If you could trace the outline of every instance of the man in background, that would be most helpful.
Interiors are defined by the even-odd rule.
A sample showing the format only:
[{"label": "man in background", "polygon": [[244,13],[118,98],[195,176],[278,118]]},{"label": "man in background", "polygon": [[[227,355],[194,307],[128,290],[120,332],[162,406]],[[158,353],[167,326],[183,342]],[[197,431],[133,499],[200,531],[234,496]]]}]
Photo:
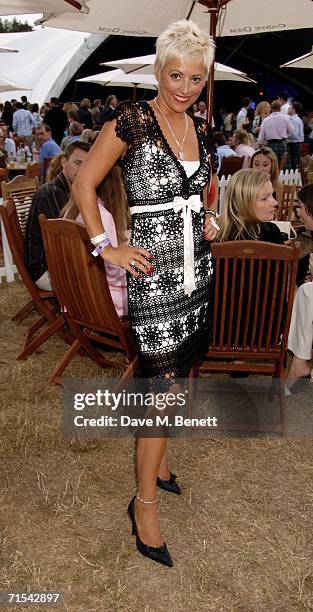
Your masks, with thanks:
[{"label": "man in background", "polygon": [[64,136],[67,129],[67,125],[68,121],[66,112],[62,110],[59,106],[59,101],[57,97],[52,97],[50,100],[50,109],[46,113],[44,119],[45,124],[49,125],[52,133],[52,137],[59,146]]},{"label": "man in background", "polygon": [[278,94],[278,101],[279,101],[281,105],[280,112],[284,114],[288,115],[289,107],[290,109],[290,104],[288,100],[288,93],[285,91],[283,91]]},{"label": "man in background", "polygon": [[14,132],[18,137],[23,137],[27,143],[30,148],[33,142],[33,130],[35,127],[36,123],[30,111],[24,109],[21,102],[16,102],[15,105],[16,110],[13,115],[12,123]]},{"label": "man in background", "polygon": [[111,95],[106,98],[105,102],[105,106],[101,114],[100,121],[102,125],[113,116],[114,113],[118,103],[118,101],[115,95]]},{"label": "man in background", "polygon": [[302,110],[302,105],[298,102],[292,102],[289,107],[288,113],[290,120],[291,125],[293,126],[294,132],[288,136],[287,143],[288,156],[288,160],[287,165],[288,169],[295,169],[298,167],[299,163],[301,144],[304,140],[304,128],[302,119],[299,116]]},{"label": "man in background", "polygon": [[243,100],[243,105],[240,111],[238,112],[236,120],[236,128],[237,130],[241,128],[241,124],[242,120],[246,118],[247,114],[247,111],[250,106],[252,101],[250,97],[244,97]]},{"label": "man in background", "polygon": [[282,158],[287,149],[286,144],[287,138],[295,132],[291,124],[289,116],[280,112],[281,106],[279,100],[274,100],[271,104],[271,114],[263,120],[261,126],[257,142],[260,145],[267,145],[273,150],[277,157],[280,164]]},{"label": "man in background", "polygon": [[59,146],[52,137],[51,127],[45,123],[41,123],[39,127],[37,128],[36,133],[37,140],[40,146],[39,151],[39,161],[41,165],[40,174],[41,178],[44,178],[45,169],[44,165],[46,157],[51,158],[57,155],[61,150]]},{"label": "man in background", "polygon": [[51,284],[47,268],[40,226],[38,219],[40,214],[45,214],[48,219],[58,218],[60,212],[69,198],[72,184],[77,175],[82,164],[86,158],[90,147],[87,143],[76,141],[68,145],[64,152],[61,162],[62,169],[56,179],[48,182],[43,185],[38,189],[33,198],[28,217],[25,233],[25,249],[24,256],[26,265],[34,281],[39,288],[43,290],[51,290]]}]

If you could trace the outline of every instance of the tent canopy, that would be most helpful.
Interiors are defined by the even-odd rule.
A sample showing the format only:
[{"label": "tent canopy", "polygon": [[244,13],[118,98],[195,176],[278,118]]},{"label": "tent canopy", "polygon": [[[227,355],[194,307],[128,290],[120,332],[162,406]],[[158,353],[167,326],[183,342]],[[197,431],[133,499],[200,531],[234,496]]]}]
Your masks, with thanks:
[{"label": "tent canopy", "polygon": [[[121,70],[128,74],[137,75],[154,75],[154,70],[155,54],[148,55],[100,63],[100,65],[110,66]],[[215,61],[214,68],[214,81],[222,80],[241,81],[246,81],[251,83],[255,83],[255,81],[249,78],[245,73]]]},{"label": "tent canopy", "polygon": [[[90,34],[46,28],[24,33],[0,34],[0,46],[11,46],[18,49],[19,53],[12,53],[0,56],[0,75],[14,81],[22,81],[29,87],[31,91],[21,90],[15,91],[14,97],[18,98],[22,95],[26,95],[30,102],[36,102],[40,105],[54,96],[59,96],[73,75],[97,47],[102,43],[106,36],[102,34]],[[0,95],[1,100],[12,99],[12,93],[8,91]]]},{"label": "tent canopy", "polygon": [[282,68],[296,68],[309,69],[313,69],[313,46],[311,52],[304,55],[296,58],[280,66]]},{"label": "tent canopy", "polygon": [[65,7],[64,12],[54,15],[44,15],[43,21],[52,27],[92,32],[99,32],[129,36],[158,36],[163,29],[170,23],[178,19],[186,18],[194,20],[204,29],[210,31],[210,14],[207,7],[221,7],[216,32],[217,36],[233,36],[305,28],[313,24],[313,0],[264,0],[260,2],[252,0],[130,0],[79,0],[82,12],[69,12]]}]

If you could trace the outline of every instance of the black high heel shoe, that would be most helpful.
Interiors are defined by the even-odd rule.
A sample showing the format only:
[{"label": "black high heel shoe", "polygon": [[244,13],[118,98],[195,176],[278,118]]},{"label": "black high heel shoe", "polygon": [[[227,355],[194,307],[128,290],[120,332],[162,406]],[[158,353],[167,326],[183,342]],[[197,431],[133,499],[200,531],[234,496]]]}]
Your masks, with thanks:
[{"label": "black high heel shoe", "polygon": [[176,481],[177,476],[174,474],[170,472],[170,477],[168,480],[164,480],[157,477],[157,486],[162,489],[168,492],[174,493],[175,494],[181,494],[181,490],[179,486]]},{"label": "black high heel shoe", "polygon": [[[160,563],[169,567],[173,567],[173,563],[165,542],[161,547],[152,547],[143,543],[140,539],[137,530],[135,515],[135,500],[137,496],[134,496],[131,501],[128,507],[128,512],[132,525],[132,535],[136,535],[136,542],[137,550],[144,556],[152,560]],[[144,503],[155,503],[153,502],[145,502],[142,500],[138,500]]]}]

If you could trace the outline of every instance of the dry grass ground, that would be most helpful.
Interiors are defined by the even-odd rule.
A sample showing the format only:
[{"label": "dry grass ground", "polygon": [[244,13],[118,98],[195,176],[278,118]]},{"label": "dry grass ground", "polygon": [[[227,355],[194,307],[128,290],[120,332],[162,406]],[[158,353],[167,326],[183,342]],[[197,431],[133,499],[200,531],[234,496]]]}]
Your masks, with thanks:
[{"label": "dry grass ground", "polygon": [[[60,388],[47,385],[47,376],[65,349],[60,339],[49,340],[29,361],[15,361],[27,323],[17,327],[9,318],[27,299],[22,284],[0,285],[1,333],[0,500],[0,591],[61,591],[64,595],[63,609],[75,612],[115,612],[125,610],[132,612],[194,611],[199,612],[287,612],[313,610],[313,556],[312,507],[313,445],[310,439],[177,439],[170,442],[171,463],[183,488],[182,497],[159,492],[159,506],[163,531],[175,564],[172,570],[146,560],[136,552],[126,513],[127,504],[134,492],[133,440],[105,440],[72,444],[62,436],[62,405]],[[71,367],[71,375],[99,375],[99,370],[77,356]],[[30,610],[29,606],[16,606],[9,610]],[[46,610],[42,605],[33,609]]]}]

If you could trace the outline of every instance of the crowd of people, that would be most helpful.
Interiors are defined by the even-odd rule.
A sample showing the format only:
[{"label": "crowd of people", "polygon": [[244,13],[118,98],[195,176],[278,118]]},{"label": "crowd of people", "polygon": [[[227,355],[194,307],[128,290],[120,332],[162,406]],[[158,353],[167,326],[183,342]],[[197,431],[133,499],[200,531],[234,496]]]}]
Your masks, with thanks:
[{"label": "crowd of people", "polygon": [[[25,262],[34,281],[41,289],[52,289],[38,219],[40,212],[51,218],[64,217],[86,224],[94,253],[103,259],[114,304],[120,316],[128,315],[134,335],[142,374],[169,392],[177,392],[179,379],[187,377],[190,369],[206,350],[210,326],[211,295],[214,288],[214,265],[210,249],[210,241],[256,240],[284,245],[286,238],[273,223],[281,186],[279,179],[279,161],[287,149],[289,156],[287,164],[297,166],[304,133],[300,102],[289,103],[284,93],[271,103],[261,102],[254,112],[251,99],[245,98],[238,114],[222,112],[215,119],[217,130],[214,135],[206,119],[206,105],[200,99],[214,55],[214,44],[209,37],[190,21],[182,20],[168,27],[157,39],[155,69],[159,85],[157,96],[151,101],[117,103],[116,96],[109,96],[103,108],[99,99],[92,104],[86,97],[78,106],[68,103],[61,108],[56,97],[39,109],[25,100],[5,104],[2,113],[2,147],[9,147],[10,133],[24,138],[30,148],[37,142],[42,169],[45,157],[52,157],[48,175],[33,198],[25,234]],[[138,491],[129,504],[128,510],[139,553],[170,567],[173,563],[161,532],[156,503],[156,486],[172,493],[180,493],[180,488],[169,468],[166,452],[166,438],[140,438],[137,442]],[[309,374],[313,340],[312,299],[312,262],[308,260],[308,278],[298,291],[293,316],[289,347],[294,354],[286,384],[290,389],[298,378]],[[244,156],[244,168],[233,175],[227,185],[222,217],[217,216],[218,185],[217,174],[222,158],[231,155]],[[313,228],[313,188],[308,184],[299,193],[300,215],[309,230]]]}]

